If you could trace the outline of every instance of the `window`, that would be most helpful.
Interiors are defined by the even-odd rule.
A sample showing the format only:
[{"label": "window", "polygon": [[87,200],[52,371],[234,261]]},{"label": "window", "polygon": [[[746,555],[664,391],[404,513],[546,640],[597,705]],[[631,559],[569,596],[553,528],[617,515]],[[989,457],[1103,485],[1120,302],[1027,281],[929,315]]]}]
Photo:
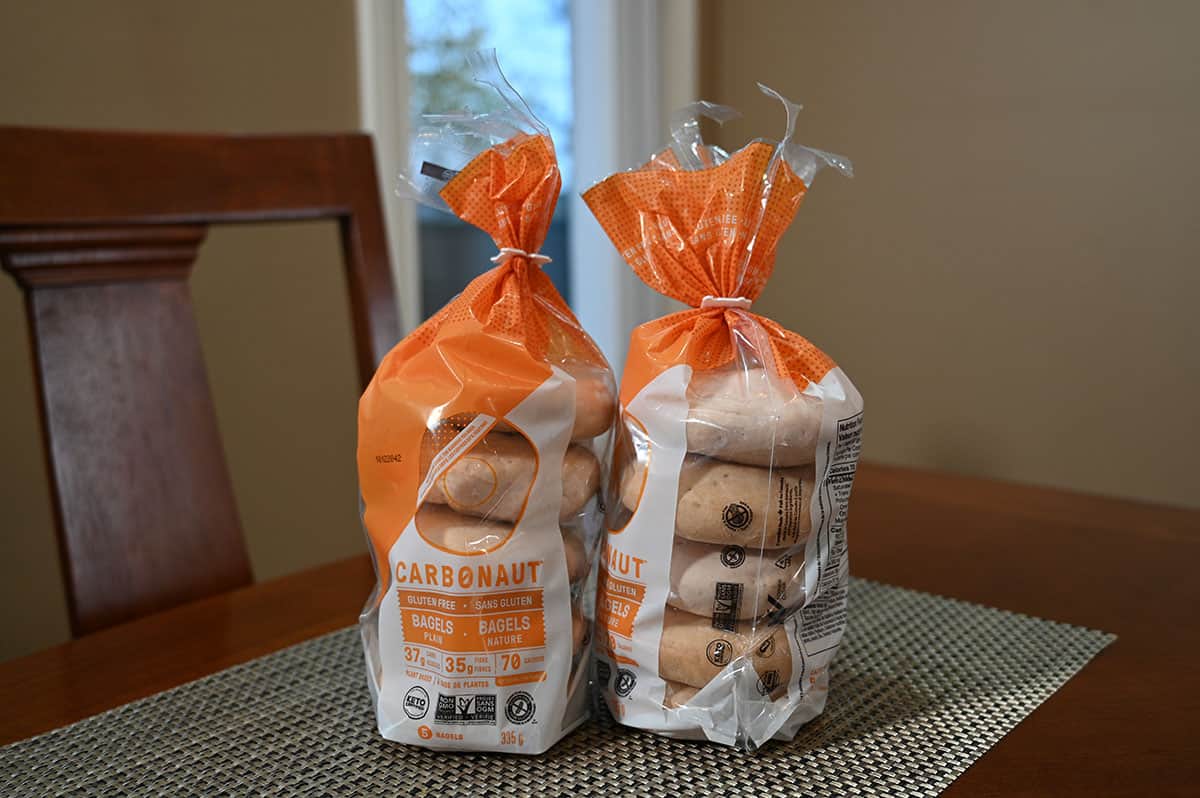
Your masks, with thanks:
[{"label": "window", "polygon": [[[507,78],[549,129],[554,140],[563,181],[563,193],[541,252],[553,260],[543,268],[569,303],[572,299],[568,264],[569,204],[565,198],[578,189],[573,184],[572,129],[573,115],[571,21],[568,0],[406,0],[407,60],[409,72],[409,122],[414,125],[422,113],[493,109],[500,103],[491,88],[474,83],[467,65],[467,55],[482,48],[495,47]],[[427,318],[458,293],[471,279],[489,269],[497,249],[488,235],[452,216],[421,205],[417,211],[422,315]]]},{"label": "window", "polygon": [[555,261],[544,267],[619,374],[633,326],[677,309],[644,285],[627,268],[577,194],[598,179],[641,162],[667,142],[665,122],[672,109],[698,99],[697,0],[404,0],[356,0],[362,126],[374,135],[398,299],[404,330],[411,330],[489,266],[495,248],[486,235],[445,214],[431,212],[395,195],[395,180],[404,164],[403,145],[415,110],[450,110],[461,102],[481,109],[496,99],[474,85],[465,69],[467,51],[495,46],[506,75],[552,132],[565,182],[551,234],[542,251]]}]

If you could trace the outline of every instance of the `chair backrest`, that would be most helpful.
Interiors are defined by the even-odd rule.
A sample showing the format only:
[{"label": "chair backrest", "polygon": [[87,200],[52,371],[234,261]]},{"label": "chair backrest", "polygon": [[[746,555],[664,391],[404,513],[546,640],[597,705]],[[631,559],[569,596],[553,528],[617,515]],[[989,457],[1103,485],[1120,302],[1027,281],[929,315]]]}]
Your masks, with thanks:
[{"label": "chair backrest", "polygon": [[213,406],[186,280],[209,224],[316,219],[338,219],[348,282],[360,380],[365,387],[382,356],[400,337],[371,142],[367,135],[231,136],[145,134],[0,127],[0,264],[23,288],[36,365],[41,414],[73,634],[81,634],[159,609],[250,583],[252,578]]}]

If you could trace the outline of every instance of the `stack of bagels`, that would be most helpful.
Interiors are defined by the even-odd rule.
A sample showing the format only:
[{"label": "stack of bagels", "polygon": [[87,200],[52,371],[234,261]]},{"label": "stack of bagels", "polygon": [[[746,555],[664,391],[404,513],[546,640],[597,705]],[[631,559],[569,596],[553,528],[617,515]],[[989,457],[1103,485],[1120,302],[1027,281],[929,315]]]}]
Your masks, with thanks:
[{"label": "stack of bagels", "polygon": [[[524,513],[538,465],[534,448],[526,438],[502,420],[450,466],[432,483],[417,514],[417,528],[424,539],[438,548],[462,554],[494,550],[513,535]],[[605,434],[611,426],[614,413],[614,398],[602,373],[573,368],[572,373],[576,380],[576,412],[571,441],[561,462],[563,491],[558,515],[572,599],[572,633],[574,654],[578,658],[588,641],[591,622],[582,611],[582,588],[590,571],[590,551],[598,531],[585,529],[585,509],[600,489],[601,464],[592,450],[593,440]]]},{"label": "stack of bagels", "polygon": [[[779,385],[778,378],[761,369],[697,371],[688,387],[687,448],[679,476],[668,595],[659,650],[659,674],[667,683],[666,706],[681,706],[729,666],[753,668],[759,694],[774,699],[786,694],[792,674],[792,655],[782,622],[803,600],[804,545],[810,533],[816,444],[821,424],[821,401]],[[621,501],[629,511],[635,511],[644,485],[644,462],[629,463],[622,476]]]}]

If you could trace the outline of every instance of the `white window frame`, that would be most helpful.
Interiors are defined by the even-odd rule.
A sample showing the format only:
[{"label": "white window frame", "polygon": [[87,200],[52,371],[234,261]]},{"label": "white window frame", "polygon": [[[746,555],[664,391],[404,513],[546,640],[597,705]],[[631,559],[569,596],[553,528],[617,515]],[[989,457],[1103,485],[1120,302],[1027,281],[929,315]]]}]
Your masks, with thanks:
[{"label": "white window frame", "polygon": [[682,307],[645,286],[625,264],[578,195],[594,181],[644,162],[668,142],[667,121],[672,110],[698,98],[698,12],[696,0],[571,0],[575,111],[574,124],[575,173],[579,184],[570,196],[569,259],[574,310],[620,376],[630,333],[635,326]]},{"label": "white window frame", "polygon": [[362,129],[372,135],[387,238],[402,334],[406,335],[422,321],[421,298],[421,277],[416,209],[413,202],[404,200],[396,194],[396,184],[407,148],[409,80],[406,60],[407,52],[406,29],[403,0],[355,0],[358,75],[359,123]]},{"label": "white window frame", "polygon": [[[646,287],[625,265],[578,195],[595,180],[643,162],[668,141],[667,122],[672,110],[698,98],[698,0],[571,0],[574,113],[574,168],[578,183],[569,196],[569,262],[574,308],[584,326],[605,352],[619,377],[632,327],[682,307]],[[397,196],[393,185],[406,149],[408,85],[404,0],[356,0],[359,78],[360,120],[363,129],[373,134],[391,256],[403,330],[407,333],[421,321],[421,282],[415,207]]]}]

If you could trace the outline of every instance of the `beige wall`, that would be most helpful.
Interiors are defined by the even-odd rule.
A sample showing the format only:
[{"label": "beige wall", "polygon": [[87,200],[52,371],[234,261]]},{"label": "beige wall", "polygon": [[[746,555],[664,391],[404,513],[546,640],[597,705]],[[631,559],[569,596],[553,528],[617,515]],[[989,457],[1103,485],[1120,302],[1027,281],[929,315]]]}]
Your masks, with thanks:
[{"label": "beige wall", "polygon": [[[1195,506],[1200,375],[1195,307],[1200,299],[1200,226],[1193,223],[1200,180],[1200,65],[1190,38],[1200,23],[1200,6],[1188,3],[963,3],[709,2],[703,7],[704,96],[740,107],[747,115],[721,132],[726,146],[780,131],[781,113],[753,89],[759,79],[806,103],[801,139],[854,157],[859,173],[853,182],[825,173],[780,249],[779,268],[759,308],[810,337],[843,363],[868,398],[868,457]],[[327,224],[214,231],[203,251],[193,285],[216,400],[256,574],[264,578],[361,551],[353,465],[355,380],[335,233]],[[330,130],[356,127],[352,4],[222,1],[187,4],[124,0],[118,3],[21,2],[0,4],[0,123],[236,131]],[[66,629],[19,291],[2,276],[0,299],[0,658],[63,640]]]},{"label": "beige wall", "polygon": [[[256,576],[262,579],[365,550],[358,521],[353,452],[357,381],[336,230],[331,223],[213,230],[196,266],[192,285],[219,418]],[[21,2],[0,4],[0,124],[20,124],[236,132],[349,130],[358,127],[353,6],[350,2],[296,4],[285,0],[184,3],[122,2]],[[67,625],[42,456],[21,294],[10,277],[0,276],[0,621],[0,658],[18,655],[66,638]]]},{"label": "beige wall", "polygon": [[754,88],[759,80],[806,104],[799,126],[801,142],[852,156],[858,172],[853,181],[823,172],[780,250],[776,271],[758,308],[826,348],[860,386],[867,406],[866,456],[873,459],[1200,507],[1196,484],[1200,446],[1200,216],[1200,64],[1195,43],[1200,4],[1185,2],[787,2],[706,2],[702,15],[704,97],[741,108],[746,118],[726,125],[717,140],[737,147],[750,136],[780,136],[783,113]]}]

